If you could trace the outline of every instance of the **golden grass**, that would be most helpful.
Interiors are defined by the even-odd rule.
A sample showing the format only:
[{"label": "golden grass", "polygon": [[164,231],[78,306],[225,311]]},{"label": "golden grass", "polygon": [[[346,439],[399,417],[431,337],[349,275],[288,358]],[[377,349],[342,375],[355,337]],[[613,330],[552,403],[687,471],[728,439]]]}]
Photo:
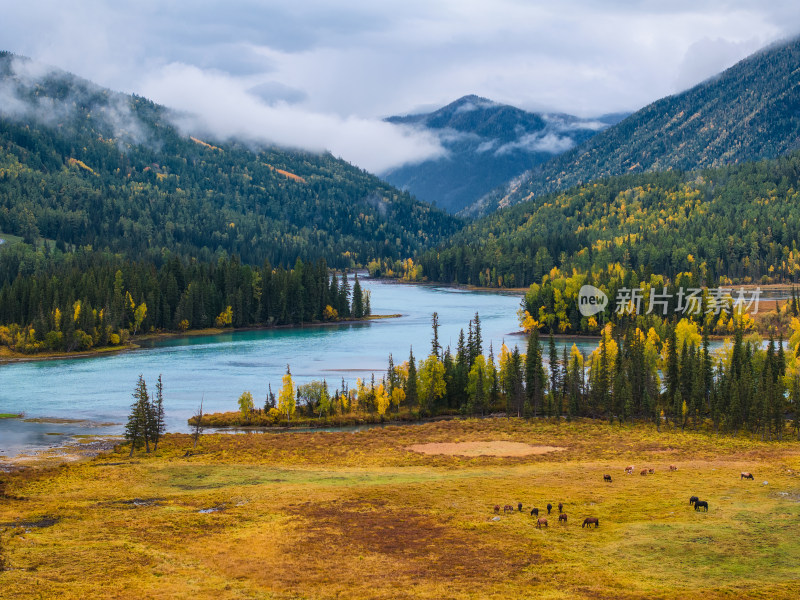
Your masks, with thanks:
[{"label": "golden grass", "polygon": [[[125,449],[82,463],[6,475],[0,491],[0,534],[11,570],[0,575],[2,598],[132,598],[553,598],[795,598],[800,592],[800,478],[800,446],[795,442],[769,443],[680,432],[657,433],[650,428],[581,421],[570,424],[489,419],[442,422],[335,433],[280,433],[204,436],[193,455],[189,435],[169,435],[156,455],[128,458]],[[414,444],[498,441],[565,448],[560,452],[516,457],[425,455],[407,449]],[[529,512],[534,505],[541,509],[563,501],[569,524],[559,526],[555,507],[547,528],[537,529]],[[493,506],[523,502],[526,512],[495,516]],[[690,494],[709,501],[709,513],[696,512],[687,504]],[[579,527],[585,516],[599,517],[599,529]],[[755,481],[739,480],[741,470],[755,473]],[[638,474],[626,477],[622,469],[632,463]],[[653,467],[655,475],[639,476],[642,467]]]}]

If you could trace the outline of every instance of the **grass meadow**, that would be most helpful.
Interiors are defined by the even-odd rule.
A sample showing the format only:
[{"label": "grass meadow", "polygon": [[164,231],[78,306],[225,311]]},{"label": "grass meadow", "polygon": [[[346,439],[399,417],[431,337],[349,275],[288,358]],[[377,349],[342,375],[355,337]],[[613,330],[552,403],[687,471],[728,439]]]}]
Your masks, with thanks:
[{"label": "grass meadow", "polygon": [[[633,599],[797,598],[800,594],[800,443],[767,442],[678,431],[656,433],[653,427],[588,421],[562,422],[486,419],[385,427],[355,432],[218,434],[203,436],[193,454],[189,435],[168,435],[156,454],[127,457],[127,449],[59,467],[39,467],[4,475],[0,507],[0,535],[7,571],[0,573],[0,594],[4,599],[71,598],[301,599],[367,598],[514,599],[618,598]],[[511,440],[563,450],[521,457],[426,455],[407,449],[415,443]],[[560,525],[555,507],[546,528],[537,529],[530,507],[542,510],[563,501],[568,522]],[[523,512],[495,515],[494,506],[523,502]],[[709,512],[695,512],[687,502],[693,494],[710,503]],[[580,527],[587,515],[600,519],[597,530]],[[740,480],[742,470],[754,473],[755,481]],[[623,474],[627,465],[635,465],[635,475]],[[653,475],[639,475],[646,466],[655,469]]]}]

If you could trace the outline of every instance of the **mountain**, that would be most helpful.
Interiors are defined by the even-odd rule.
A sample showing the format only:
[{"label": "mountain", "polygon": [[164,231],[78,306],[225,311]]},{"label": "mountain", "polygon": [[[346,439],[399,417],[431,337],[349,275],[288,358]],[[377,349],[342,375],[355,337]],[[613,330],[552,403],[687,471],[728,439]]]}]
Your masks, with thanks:
[{"label": "mountain", "polygon": [[390,117],[388,122],[426,131],[436,136],[447,152],[445,156],[415,164],[405,165],[381,174],[386,181],[452,213],[458,212],[498,186],[523,173],[534,165],[544,162],[586,140],[598,132],[619,121],[625,115],[612,115],[588,120],[564,114],[534,113],[469,94],[432,113]]},{"label": "mountain", "polygon": [[800,147],[800,37],[765,48],[743,60],[715,77],[679,94],[660,99],[572,149],[534,168],[515,180],[485,196],[468,208],[464,213],[474,216],[605,176],[675,169],[687,170],[733,164],[756,159],[777,157]]},{"label": "mountain", "polygon": [[415,199],[370,174],[328,154],[315,154],[272,147],[257,147],[200,136],[188,137],[175,124],[181,116],[144,98],[113,92],[73,75],[8,53],[0,53],[0,232],[34,241],[42,238],[54,240],[60,249],[91,247],[138,257],[158,257],[165,251],[200,260],[214,260],[221,255],[238,255],[244,263],[292,265],[296,259],[311,260],[324,256],[332,266],[349,267],[381,256],[401,259],[449,236],[461,225],[455,218]]},{"label": "mountain", "polygon": [[[418,273],[429,280],[495,287],[519,287],[541,282],[556,266],[565,274],[614,271],[618,266],[647,278],[651,273],[672,278],[683,272],[689,272],[712,288],[717,283],[766,283],[795,280],[800,272],[800,255],[797,248],[800,232],[800,150],[780,158],[689,172],[675,170],[610,177],[521,203],[473,221],[443,245],[422,254],[413,261]],[[636,282],[625,282],[633,288]]]}]

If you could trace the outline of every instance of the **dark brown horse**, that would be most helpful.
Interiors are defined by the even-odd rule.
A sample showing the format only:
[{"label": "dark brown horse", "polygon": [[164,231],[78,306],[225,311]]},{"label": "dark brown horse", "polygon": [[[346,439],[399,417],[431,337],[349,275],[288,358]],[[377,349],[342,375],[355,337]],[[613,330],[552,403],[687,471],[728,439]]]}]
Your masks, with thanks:
[{"label": "dark brown horse", "polygon": [[495,513],[499,513],[500,511],[500,507],[499,505],[495,505],[494,507],[494,511]]},{"label": "dark brown horse", "polygon": [[558,507],[559,513],[563,513],[563,503],[559,502]]},{"label": "dark brown horse", "polygon": [[694,505],[694,507],[696,511],[703,507],[707,513],[708,509],[708,502],[706,501],[697,500]]},{"label": "dark brown horse", "polygon": [[754,480],[754,476],[751,473],[747,472],[742,472],[741,475],[741,479],[747,479]]},{"label": "dark brown horse", "polygon": [[550,514],[552,509],[552,504],[548,503],[546,507],[547,509],[547,513]]},{"label": "dark brown horse", "polygon": [[612,482],[612,478],[610,474],[605,474],[604,477],[604,481],[607,482]]},{"label": "dark brown horse", "polygon": [[509,512],[513,512],[514,509],[512,505],[505,505],[503,509],[504,513]]},{"label": "dark brown horse", "polygon": [[699,499],[697,496],[691,496],[689,500],[690,505],[692,505],[696,502],[700,500]]},{"label": "dark brown horse", "polygon": [[561,522],[563,521],[566,525],[567,521],[567,516],[565,513],[561,513],[559,516],[559,522]]},{"label": "dark brown horse", "polygon": [[537,528],[541,528],[543,524],[547,528],[548,526],[548,520],[544,517],[539,517],[537,521]]},{"label": "dark brown horse", "polygon": [[521,512],[522,510],[523,505],[520,501],[518,504],[518,511]]},{"label": "dark brown horse", "polygon": [[584,521],[582,525],[582,527],[589,527],[593,524],[596,529],[599,525],[599,521],[598,518],[594,517],[587,517]]},{"label": "dark brown horse", "polygon": [[532,508],[531,513],[530,511],[531,516],[537,516],[538,518],[539,513],[539,509],[537,508]]}]

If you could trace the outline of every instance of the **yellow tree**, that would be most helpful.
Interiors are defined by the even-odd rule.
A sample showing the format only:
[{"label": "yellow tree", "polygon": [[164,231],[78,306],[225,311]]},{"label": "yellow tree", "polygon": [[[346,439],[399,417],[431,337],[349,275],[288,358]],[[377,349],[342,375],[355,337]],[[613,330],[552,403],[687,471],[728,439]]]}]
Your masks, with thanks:
[{"label": "yellow tree", "polygon": [[239,409],[241,413],[242,417],[245,422],[249,421],[250,416],[254,408],[254,403],[252,393],[248,391],[244,391],[241,395],[238,400]]},{"label": "yellow tree", "polygon": [[278,409],[282,414],[286,414],[287,418],[287,425],[296,408],[296,398],[294,385],[289,367],[287,364],[287,371],[282,380],[283,384],[278,397]]},{"label": "yellow tree", "polygon": [[375,403],[377,410],[379,416],[384,416],[389,408],[391,400],[388,393],[385,388],[384,384],[380,383],[375,389],[374,393],[375,395]]}]

